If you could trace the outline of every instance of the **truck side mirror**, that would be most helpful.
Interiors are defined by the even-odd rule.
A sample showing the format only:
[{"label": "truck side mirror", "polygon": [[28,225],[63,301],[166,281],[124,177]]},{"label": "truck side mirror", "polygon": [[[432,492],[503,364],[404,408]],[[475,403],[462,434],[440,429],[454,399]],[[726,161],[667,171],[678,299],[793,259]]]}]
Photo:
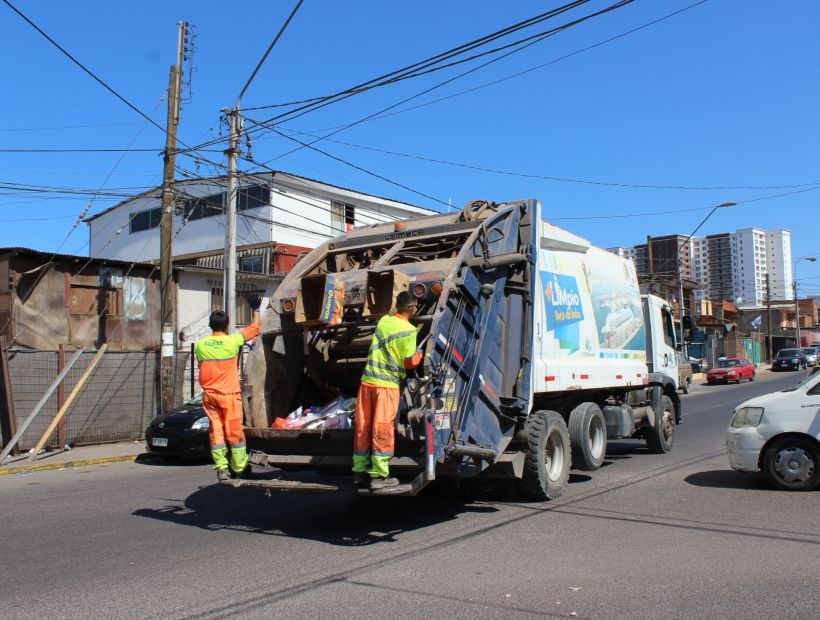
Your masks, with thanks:
[{"label": "truck side mirror", "polygon": [[696,323],[694,319],[691,315],[684,315],[682,318],[682,324],[684,329],[688,330],[692,330],[696,328]]}]

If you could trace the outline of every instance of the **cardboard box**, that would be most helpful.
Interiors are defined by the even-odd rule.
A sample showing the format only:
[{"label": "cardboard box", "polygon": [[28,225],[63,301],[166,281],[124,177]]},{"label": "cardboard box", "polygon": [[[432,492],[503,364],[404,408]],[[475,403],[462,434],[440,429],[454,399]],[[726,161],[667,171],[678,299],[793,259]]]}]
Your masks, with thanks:
[{"label": "cardboard box", "polygon": [[300,288],[296,298],[295,320],[297,324],[310,326],[315,325],[333,325],[342,322],[344,299],[344,283],[332,274],[317,274],[303,277],[300,283]]},{"label": "cardboard box", "polygon": [[367,271],[367,287],[362,317],[367,318],[381,316],[395,311],[395,300],[398,293],[409,289],[409,277],[404,273],[390,269],[374,271]]}]

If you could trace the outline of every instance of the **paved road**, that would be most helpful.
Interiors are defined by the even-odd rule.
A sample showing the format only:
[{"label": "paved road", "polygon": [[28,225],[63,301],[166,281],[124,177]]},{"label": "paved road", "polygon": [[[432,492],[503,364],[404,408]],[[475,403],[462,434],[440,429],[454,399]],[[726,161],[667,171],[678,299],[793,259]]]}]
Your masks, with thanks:
[{"label": "paved road", "polygon": [[796,374],[769,375],[739,386],[697,386],[685,399],[685,419],[670,455],[650,455],[639,442],[623,441],[611,444],[605,467],[590,476],[574,473],[568,494],[556,503],[529,503],[496,487],[434,492],[417,498],[362,498],[217,487],[207,465],[166,465],[149,462],[121,463],[0,477],[0,606],[3,618],[409,618],[820,618],[820,493],[775,492],[756,477],[729,471],[723,447],[723,429],[736,402],[795,382]]}]

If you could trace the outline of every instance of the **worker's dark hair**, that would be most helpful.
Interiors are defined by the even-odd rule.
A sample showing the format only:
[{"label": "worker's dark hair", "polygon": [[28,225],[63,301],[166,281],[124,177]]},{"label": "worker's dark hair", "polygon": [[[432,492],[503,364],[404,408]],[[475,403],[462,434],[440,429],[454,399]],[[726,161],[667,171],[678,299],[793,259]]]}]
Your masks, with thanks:
[{"label": "worker's dark hair", "polygon": [[229,322],[229,317],[224,311],[218,310],[210,314],[209,323],[210,330],[224,332],[227,330]]},{"label": "worker's dark hair", "polygon": [[398,294],[396,301],[396,307],[397,311],[402,312],[412,306],[417,306],[417,301],[413,294],[408,291],[403,291]]}]

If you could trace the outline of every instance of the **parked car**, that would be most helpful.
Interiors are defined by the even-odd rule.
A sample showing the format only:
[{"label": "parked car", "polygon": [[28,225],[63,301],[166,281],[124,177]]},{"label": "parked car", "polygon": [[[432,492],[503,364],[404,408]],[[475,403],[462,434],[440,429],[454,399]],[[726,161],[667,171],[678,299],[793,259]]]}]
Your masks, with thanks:
[{"label": "parked car", "polygon": [[747,472],[761,472],[775,487],[786,490],[806,491],[816,488],[820,482],[820,372],[814,372],[795,387],[750,399],[736,408],[726,433],[726,444],[730,466],[735,470]]},{"label": "parked car", "polygon": [[179,407],[166,414],[155,417],[148,426],[145,433],[147,451],[152,454],[173,457],[207,457],[210,453],[208,436],[209,430],[209,421],[202,406],[202,395],[201,393]]},{"label": "parked car", "polygon": [[755,366],[746,359],[738,358],[724,358],[718,360],[716,367],[707,372],[707,383],[712,384],[722,382],[727,383],[734,380],[738,383],[745,379],[753,382],[756,372]]},{"label": "parked car", "polygon": [[814,347],[806,347],[808,348],[803,348],[803,352],[806,358],[807,365],[812,366],[816,366],[818,362],[818,349]]},{"label": "parked car", "polygon": [[684,394],[688,394],[692,382],[693,368],[687,355],[680,351],[676,353],[678,369],[678,387]]},{"label": "parked car", "polygon": [[772,371],[789,370],[804,370],[807,366],[806,357],[802,349],[796,348],[782,349],[778,351],[772,365]]}]

